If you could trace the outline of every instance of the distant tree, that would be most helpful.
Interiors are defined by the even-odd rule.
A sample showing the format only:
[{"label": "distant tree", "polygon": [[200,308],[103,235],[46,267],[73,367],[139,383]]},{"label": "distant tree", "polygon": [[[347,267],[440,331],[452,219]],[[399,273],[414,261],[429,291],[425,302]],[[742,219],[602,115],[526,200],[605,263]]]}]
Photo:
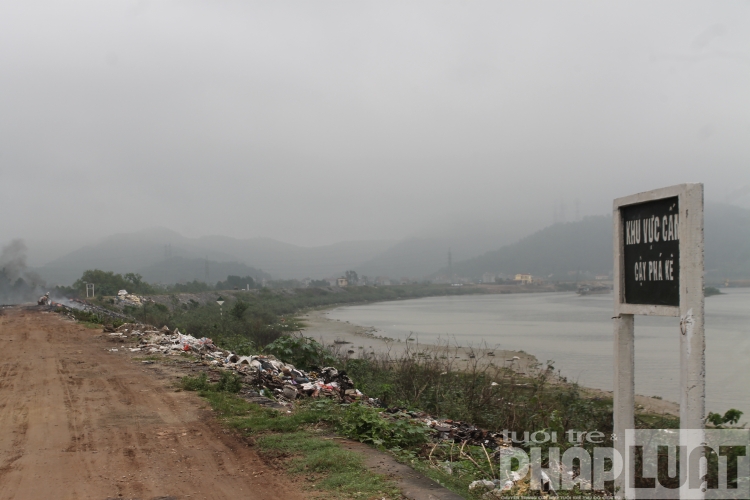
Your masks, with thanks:
[{"label": "distant tree", "polygon": [[140,274],[132,273],[128,273],[124,275],[124,280],[128,281],[134,285],[135,287],[140,286],[143,282],[142,277]]},{"label": "distant tree", "polygon": [[192,293],[208,291],[215,289],[210,285],[204,282],[195,280],[187,283],[179,284],[175,284],[167,287],[167,291],[174,293]]},{"label": "distant tree", "polygon": [[85,296],[86,288],[87,284],[94,284],[94,291],[97,296],[116,295],[119,290],[127,288],[130,282],[125,280],[122,275],[96,269],[85,271],[79,279],[73,284],[73,288],[76,289],[81,296]]},{"label": "distant tree", "polygon": [[237,300],[230,310],[230,314],[235,318],[239,320],[243,319],[245,312],[250,306],[249,304],[241,300]]},{"label": "distant tree", "polygon": [[310,280],[309,285],[309,287],[326,287],[330,285],[328,281],[324,280]]},{"label": "distant tree", "polygon": [[221,282],[221,281],[216,284],[216,289],[221,290],[244,289],[249,285],[250,288],[256,288],[256,283],[254,279],[250,276],[242,277],[233,275],[229,275],[225,281]]},{"label": "distant tree", "polygon": [[156,292],[155,288],[141,279],[143,278],[139,274],[127,273],[124,278],[122,275],[96,269],[85,271],[79,279],[73,284],[72,288],[77,292],[79,296],[85,296],[86,283],[95,285],[95,292],[96,296],[108,296],[116,295],[118,291],[124,289],[131,293],[144,294],[151,294]]},{"label": "distant tree", "polygon": [[353,285],[358,283],[358,277],[356,272],[352,270],[346,271],[345,276],[346,280],[347,278],[348,283]]}]

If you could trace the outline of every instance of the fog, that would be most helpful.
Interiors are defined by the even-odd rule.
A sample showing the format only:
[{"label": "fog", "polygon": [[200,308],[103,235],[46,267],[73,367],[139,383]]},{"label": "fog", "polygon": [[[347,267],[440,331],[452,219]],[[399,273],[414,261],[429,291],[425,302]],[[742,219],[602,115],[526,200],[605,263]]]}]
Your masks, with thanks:
[{"label": "fog", "polygon": [[529,233],[556,220],[609,212],[614,197],[682,182],[705,182],[707,199],[750,207],[750,2],[73,2],[2,2],[0,13],[0,243],[24,237],[38,263],[109,234],[163,225],[190,237],[218,234],[240,238],[263,236],[310,247],[347,240],[391,239],[454,231],[469,224],[487,232]]}]

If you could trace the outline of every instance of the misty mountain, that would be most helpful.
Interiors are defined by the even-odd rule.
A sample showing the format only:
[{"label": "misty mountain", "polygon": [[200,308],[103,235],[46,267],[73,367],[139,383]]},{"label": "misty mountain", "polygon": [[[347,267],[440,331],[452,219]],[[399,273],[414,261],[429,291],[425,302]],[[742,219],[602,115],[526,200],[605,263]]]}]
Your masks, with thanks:
[{"label": "misty mountain", "polygon": [[445,266],[448,261],[448,253],[450,249],[454,261],[468,259],[497,246],[482,240],[475,234],[462,239],[454,238],[408,238],[397,243],[375,257],[354,268],[360,275],[373,277],[382,276],[393,278],[399,278],[403,277],[420,279],[428,276],[433,273],[435,269]]},{"label": "misty mountain", "polygon": [[436,222],[433,226],[424,228],[421,232],[400,241],[371,259],[362,261],[360,265],[354,268],[359,274],[370,277],[385,276],[393,279],[404,278],[422,279],[431,275],[434,271],[447,265],[450,250],[453,262],[469,259],[513,242],[534,230],[506,213],[501,214],[488,212],[487,213],[471,215],[464,214]]},{"label": "misty mountain", "polygon": [[[595,274],[608,273],[612,268],[612,222],[609,216],[591,216],[577,222],[561,223],[554,224],[505,247],[465,261],[453,263],[453,275],[478,279],[485,273],[512,275],[519,273],[526,273],[542,277],[552,274],[563,276],[570,272],[589,271]],[[442,266],[440,273],[447,273],[447,266]]]},{"label": "misty mountain", "polygon": [[[455,275],[475,279],[479,278],[485,273],[512,275],[523,273],[555,279],[574,279],[579,272],[583,275],[610,274],[613,268],[612,233],[612,221],[610,216],[592,216],[576,222],[554,224],[512,244],[471,259],[455,263],[452,268]],[[724,204],[706,204],[704,217],[705,257],[706,279],[715,281],[736,277],[750,277],[750,210]],[[441,273],[447,273],[447,267],[441,266]]]},{"label": "misty mountain", "polygon": [[242,240],[221,236],[207,236],[194,241],[207,248],[218,248],[235,256],[241,261],[270,273],[274,279],[302,279],[307,277],[315,279],[341,276],[347,270],[351,269],[381,253],[393,245],[395,241],[347,241],[329,245],[313,247],[304,247],[281,242],[267,238],[258,238]]},{"label": "misty mountain", "polygon": [[[373,241],[345,242],[319,247],[302,247],[265,238],[258,238],[243,240],[220,236],[189,238],[167,228],[153,228],[146,230],[109,236],[94,244],[77,249],[36,269],[44,279],[53,284],[70,284],[88,269],[99,269],[118,273],[139,272],[147,281],[170,282],[169,278],[205,280],[205,259],[209,260],[209,280],[213,282],[227,278],[227,274],[247,275],[279,279],[298,278],[322,278],[340,274],[364,261],[372,258],[394,243],[390,241]],[[185,277],[165,266],[166,262],[179,262],[178,269],[185,273]],[[236,270],[226,274],[224,268]],[[172,261],[177,257],[183,260]]]},{"label": "misty mountain", "polygon": [[265,279],[271,279],[271,275],[260,270],[239,262],[220,262],[197,258],[174,256],[157,263],[137,269],[135,272],[142,275],[144,280],[150,283],[170,284],[197,280],[212,283],[222,280],[231,275],[244,277],[249,276],[258,281]]},{"label": "misty mountain", "polygon": [[711,203],[706,205],[704,217],[704,238],[706,278],[715,281],[734,278],[750,278],[750,210],[731,205]]}]

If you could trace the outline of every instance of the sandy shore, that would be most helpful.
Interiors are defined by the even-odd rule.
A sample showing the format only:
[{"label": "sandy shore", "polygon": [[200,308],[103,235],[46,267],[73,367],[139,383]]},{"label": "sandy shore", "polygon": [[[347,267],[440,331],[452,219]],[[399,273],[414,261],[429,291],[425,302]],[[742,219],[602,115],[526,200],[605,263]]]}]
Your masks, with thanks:
[{"label": "sandy shore", "polygon": [[338,345],[340,349],[354,357],[358,356],[362,353],[379,355],[388,353],[391,357],[399,358],[406,353],[435,352],[447,356],[459,363],[469,364],[473,359],[501,366],[512,367],[521,373],[531,373],[538,362],[535,357],[525,352],[467,347],[460,347],[453,345],[437,345],[414,342],[404,342],[382,336],[375,328],[362,326],[342,321],[330,319],[327,315],[329,309],[312,311],[300,317],[307,326],[303,330],[304,335],[312,338],[326,345]]},{"label": "sandy shore", "polygon": [[[454,345],[436,345],[413,342],[404,342],[385,337],[374,327],[363,326],[329,318],[326,313],[331,309],[322,309],[308,312],[300,317],[306,325],[302,333],[326,345],[335,345],[344,353],[356,358],[364,353],[378,355],[388,354],[395,359],[407,353],[424,352],[434,354],[437,350],[440,355],[453,360],[458,368],[469,365],[474,362],[493,364],[497,366],[510,367],[522,374],[533,374],[540,365],[536,357],[528,353],[520,351],[485,349],[473,347],[458,347]],[[638,413],[679,416],[679,405],[673,402],[636,394],[635,402]],[[593,397],[612,398],[612,392],[586,388],[585,391]]]}]

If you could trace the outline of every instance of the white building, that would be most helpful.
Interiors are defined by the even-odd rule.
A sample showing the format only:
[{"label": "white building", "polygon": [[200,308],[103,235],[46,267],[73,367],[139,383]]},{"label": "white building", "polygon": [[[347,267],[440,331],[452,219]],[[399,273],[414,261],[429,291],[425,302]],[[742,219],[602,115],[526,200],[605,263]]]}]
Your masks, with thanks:
[{"label": "white building", "polygon": [[515,281],[519,282],[522,284],[531,284],[535,281],[534,280],[533,276],[529,274],[516,274],[514,280]]}]

